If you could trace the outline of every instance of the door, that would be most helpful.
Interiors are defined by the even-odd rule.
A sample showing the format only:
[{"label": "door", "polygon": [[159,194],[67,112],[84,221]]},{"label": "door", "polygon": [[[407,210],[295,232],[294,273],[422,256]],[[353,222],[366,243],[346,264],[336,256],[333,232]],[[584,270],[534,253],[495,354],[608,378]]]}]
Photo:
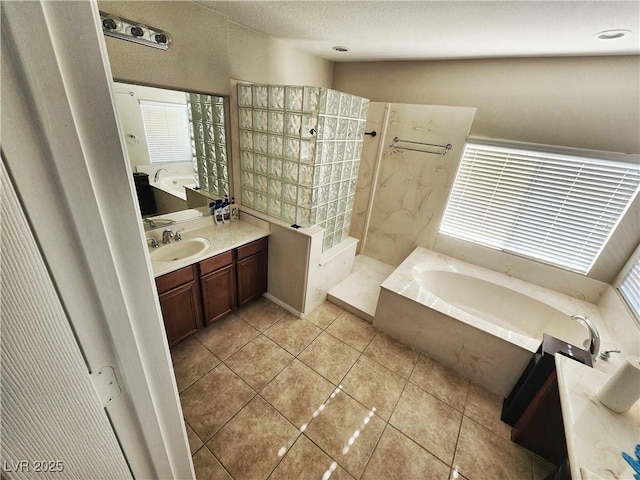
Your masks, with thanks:
[{"label": "door", "polygon": [[105,410],[95,390],[85,362],[57,293],[9,179],[3,160],[2,167],[1,230],[1,254],[2,334],[0,338],[2,373],[1,471],[3,478],[44,478],[55,474],[56,478],[113,478],[124,479],[132,477]]}]

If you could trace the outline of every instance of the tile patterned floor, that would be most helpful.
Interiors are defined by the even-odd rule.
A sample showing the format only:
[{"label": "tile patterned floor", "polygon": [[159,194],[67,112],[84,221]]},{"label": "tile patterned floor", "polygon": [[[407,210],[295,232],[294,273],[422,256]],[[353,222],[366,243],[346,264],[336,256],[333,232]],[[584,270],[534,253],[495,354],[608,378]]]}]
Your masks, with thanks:
[{"label": "tile patterned floor", "polygon": [[328,302],[304,319],[298,319],[262,297],[173,349],[172,356],[196,474],[198,480],[332,479],[539,480],[549,472],[549,464],[509,440],[510,428],[499,420],[501,399],[468,379],[377,331],[370,324]]}]

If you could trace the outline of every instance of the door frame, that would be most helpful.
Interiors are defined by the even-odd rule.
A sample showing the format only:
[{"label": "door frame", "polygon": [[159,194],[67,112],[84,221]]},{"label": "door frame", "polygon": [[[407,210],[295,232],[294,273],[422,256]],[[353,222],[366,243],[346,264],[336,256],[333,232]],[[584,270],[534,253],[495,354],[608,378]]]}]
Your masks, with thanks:
[{"label": "door frame", "polygon": [[[113,367],[121,394],[105,408],[135,478],[194,478],[193,466],[167,342],[131,172],[115,112],[111,74],[96,1],[86,2],[2,2],[2,151],[28,220],[66,312],[89,371],[95,372],[104,367]],[[5,71],[13,69],[19,81],[5,82]]]}]

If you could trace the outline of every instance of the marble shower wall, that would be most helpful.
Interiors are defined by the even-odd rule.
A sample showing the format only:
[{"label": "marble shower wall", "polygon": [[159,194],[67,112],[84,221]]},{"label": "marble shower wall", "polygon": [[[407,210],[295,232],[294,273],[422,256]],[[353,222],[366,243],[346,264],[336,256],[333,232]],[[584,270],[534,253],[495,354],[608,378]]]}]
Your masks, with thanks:
[{"label": "marble shower wall", "polygon": [[306,227],[317,225],[324,229],[324,250],[336,245],[348,236],[358,174],[369,100],[325,88],[301,86],[257,85],[238,84],[242,204],[248,207],[289,223]]},{"label": "marble shower wall", "polygon": [[[392,265],[399,265],[418,245],[432,250],[437,237],[439,226],[475,113],[475,108],[403,104],[386,104],[372,103],[367,128],[377,129],[379,134],[375,139],[368,140],[357,185],[352,236],[361,239],[360,253]],[[394,137],[406,140],[442,145],[452,143],[452,148],[445,156],[435,155],[389,147]],[[378,148],[383,151],[378,162]]]}]

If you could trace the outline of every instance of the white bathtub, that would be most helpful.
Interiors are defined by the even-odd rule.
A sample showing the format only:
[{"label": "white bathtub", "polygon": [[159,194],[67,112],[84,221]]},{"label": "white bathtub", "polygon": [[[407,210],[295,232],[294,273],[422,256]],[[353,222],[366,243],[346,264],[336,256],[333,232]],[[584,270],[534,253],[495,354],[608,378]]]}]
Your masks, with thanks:
[{"label": "white bathtub", "polygon": [[570,318],[571,314],[588,316],[599,328],[602,324],[598,309],[595,305],[486,269],[418,247],[382,284],[373,326],[426,353],[446,365],[502,395],[508,394],[541,342],[543,333],[547,333],[581,348],[588,335],[586,327]]},{"label": "white bathtub", "polygon": [[152,182],[152,185],[165,192],[180,198],[186,201],[187,197],[184,187],[194,187],[196,184],[193,174],[189,175],[170,175],[165,177],[161,176],[157,182]]}]

